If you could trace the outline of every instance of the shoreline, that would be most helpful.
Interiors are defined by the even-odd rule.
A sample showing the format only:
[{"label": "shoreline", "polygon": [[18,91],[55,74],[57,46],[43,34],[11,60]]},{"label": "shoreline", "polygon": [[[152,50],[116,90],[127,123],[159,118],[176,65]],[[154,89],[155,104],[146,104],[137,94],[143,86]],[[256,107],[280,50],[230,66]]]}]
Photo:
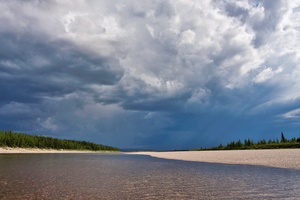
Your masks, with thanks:
[{"label": "shoreline", "polygon": [[143,155],[148,155],[153,157],[167,159],[188,161],[201,162],[211,163],[234,164],[253,165],[270,167],[292,169],[300,169],[300,149],[265,149],[261,150],[231,150],[209,151],[187,151],[165,152],[131,152],[126,154]]},{"label": "shoreline", "polygon": [[18,154],[35,153],[39,154],[48,153],[99,153],[114,152],[112,151],[100,151],[82,150],[75,150],[57,149],[49,149],[31,148],[23,148],[5,147],[0,147],[0,154]]},{"label": "shoreline", "polygon": [[[261,166],[280,168],[293,169],[300,169],[300,149],[265,149],[261,150],[228,150],[206,151],[185,151],[163,152],[117,152],[120,153],[132,155],[146,155],[157,158],[177,160],[199,162],[213,163],[232,164],[252,165]],[[110,153],[114,151],[98,151],[80,150],[50,149],[28,148],[20,148],[4,147],[0,147],[0,154],[33,154],[62,153]]]}]

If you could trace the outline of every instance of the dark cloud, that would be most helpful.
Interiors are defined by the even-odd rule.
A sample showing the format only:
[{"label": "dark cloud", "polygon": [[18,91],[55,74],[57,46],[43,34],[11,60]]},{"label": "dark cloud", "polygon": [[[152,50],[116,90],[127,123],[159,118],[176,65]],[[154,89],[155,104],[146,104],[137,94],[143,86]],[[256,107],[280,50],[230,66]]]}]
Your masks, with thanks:
[{"label": "dark cloud", "polygon": [[45,41],[45,38],[37,38],[33,35],[16,36],[12,33],[5,33],[0,35],[0,41],[2,45],[0,49],[1,58],[0,63],[1,83],[2,87],[0,89],[3,94],[7,94],[0,100],[5,102],[14,101],[21,102],[36,101],[46,96],[62,96],[73,92],[82,90],[85,84],[94,84],[109,85],[114,84],[119,81],[122,76],[123,72],[119,65],[118,61],[114,58],[105,58],[83,52],[76,46],[67,42],[61,41]]}]

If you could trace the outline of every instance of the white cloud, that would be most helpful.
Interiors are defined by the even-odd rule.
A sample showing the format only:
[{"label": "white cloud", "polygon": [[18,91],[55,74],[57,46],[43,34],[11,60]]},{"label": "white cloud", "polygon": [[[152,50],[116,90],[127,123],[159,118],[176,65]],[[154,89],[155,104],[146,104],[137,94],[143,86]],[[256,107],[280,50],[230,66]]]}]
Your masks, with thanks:
[{"label": "white cloud", "polygon": [[[208,88],[211,81],[216,79],[225,88],[242,88],[254,82],[262,83],[280,73],[287,73],[292,74],[299,69],[300,49],[298,41],[299,37],[299,3],[287,1],[261,2],[257,3],[242,1],[187,1],[183,0],[162,2],[156,1],[144,3],[137,1],[131,1],[128,5],[116,0],[112,2],[96,2],[88,3],[84,1],[64,2],[57,2],[50,5],[48,10],[43,3],[37,4],[23,3],[21,7],[13,3],[7,5],[2,3],[1,7],[4,12],[1,17],[8,22],[0,24],[2,31],[13,31],[17,30],[32,34],[36,31],[50,37],[52,41],[66,41],[75,45],[74,47],[86,52],[96,57],[103,57],[116,60],[124,71],[123,77],[113,90],[107,91],[113,93],[121,89],[129,96],[137,93],[132,93],[132,88],[145,91],[158,97],[173,96],[173,91],[181,93],[185,92],[183,88],[187,88],[191,95],[197,93],[198,88]],[[45,55],[31,57],[31,62],[35,65],[51,65]],[[34,19],[34,30],[30,29],[30,19]],[[12,59],[3,61],[2,63],[13,63]],[[130,82],[131,86],[123,85]],[[264,69],[260,66],[270,66]],[[289,60],[284,59],[289,55]],[[278,70],[275,66],[281,66]],[[285,79],[287,83],[291,80]]]},{"label": "white cloud", "polygon": [[196,103],[194,104],[200,104],[200,105],[204,103],[206,102],[204,101],[207,101],[211,92],[212,91],[209,91],[205,90],[201,88],[197,90],[194,90],[192,95],[188,100],[187,102],[192,104]]},{"label": "white cloud", "polygon": [[296,119],[300,118],[300,108],[293,110],[286,113],[282,115],[282,117],[286,118],[290,119],[288,118],[294,119]]},{"label": "white cloud", "polygon": [[146,27],[150,34],[153,39],[154,37],[154,28],[151,26],[147,24],[146,23]]},{"label": "white cloud", "polygon": [[[33,111],[31,107],[27,104],[15,102],[10,102],[10,103],[3,105],[0,108],[0,114],[5,115],[27,115],[31,112]],[[34,111],[37,111],[36,108]]]},{"label": "white cloud", "polygon": [[54,122],[53,118],[51,117],[46,118],[48,119],[42,120],[39,118],[37,120],[43,128],[44,128],[51,131],[55,131],[59,128],[58,127]]},{"label": "white cloud", "polygon": [[269,67],[265,69],[258,74],[253,80],[253,81],[257,83],[261,83],[267,81],[267,80],[272,78],[273,76],[282,72],[283,71],[282,67],[278,67],[277,69],[273,69]]},{"label": "white cloud", "polygon": [[181,43],[186,44],[193,44],[195,42],[195,38],[196,36],[195,32],[189,29],[187,30],[182,32],[181,35]]}]

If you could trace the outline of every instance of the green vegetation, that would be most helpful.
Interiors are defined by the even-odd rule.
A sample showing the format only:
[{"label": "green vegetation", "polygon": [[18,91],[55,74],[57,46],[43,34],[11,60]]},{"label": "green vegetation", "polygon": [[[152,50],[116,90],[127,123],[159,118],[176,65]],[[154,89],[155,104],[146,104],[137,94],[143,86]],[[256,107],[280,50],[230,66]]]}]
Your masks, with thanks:
[{"label": "green vegetation", "polygon": [[253,149],[269,149],[288,148],[300,148],[300,136],[297,138],[287,139],[282,132],[281,135],[281,140],[277,139],[275,140],[271,140],[271,139],[267,141],[263,139],[255,143],[254,141],[249,139],[249,138],[244,140],[243,142],[240,140],[236,141],[232,141],[225,146],[224,147],[221,143],[218,147],[207,148],[203,149],[204,148],[196,149],[193,150],[234,150]]},{"label": "green vegetation", "polygon": [[80,141],[61,139],[49,137],[40,136],[24,134],[25,133],[17,133],[10,131],[0,131],[0,146],[10,147],[31,148],[57,149],[78,150],[104,151],[119,151],[119,149],[114,147],[96,144],[94,143],[84,141]]}]

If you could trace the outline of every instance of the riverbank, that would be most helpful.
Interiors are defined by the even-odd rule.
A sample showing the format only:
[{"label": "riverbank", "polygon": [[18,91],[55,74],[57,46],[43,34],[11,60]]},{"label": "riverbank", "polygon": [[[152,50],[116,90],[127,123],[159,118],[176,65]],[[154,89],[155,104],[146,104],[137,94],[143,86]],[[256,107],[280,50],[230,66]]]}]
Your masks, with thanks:
[{"label": "riverbank", "polygon": [[98,151],[80,150],[76,150],[54,149],[48,149],[30,148],[18,148],[4,147],[0,147],[0,154],[14,154],[31,153],[96,153],[111,152],[109,151]]},{"label": "riverbank", "polygon": [[300,149],[274,149],[270,150],[241,150],[203,151],[187,151],[165,152],[133,152],[128,154],[147,155],[158,158],[190,161],[205,162],[213,163],[234,164],[240,164],[255,165],[282,168],[300,169]]}]

